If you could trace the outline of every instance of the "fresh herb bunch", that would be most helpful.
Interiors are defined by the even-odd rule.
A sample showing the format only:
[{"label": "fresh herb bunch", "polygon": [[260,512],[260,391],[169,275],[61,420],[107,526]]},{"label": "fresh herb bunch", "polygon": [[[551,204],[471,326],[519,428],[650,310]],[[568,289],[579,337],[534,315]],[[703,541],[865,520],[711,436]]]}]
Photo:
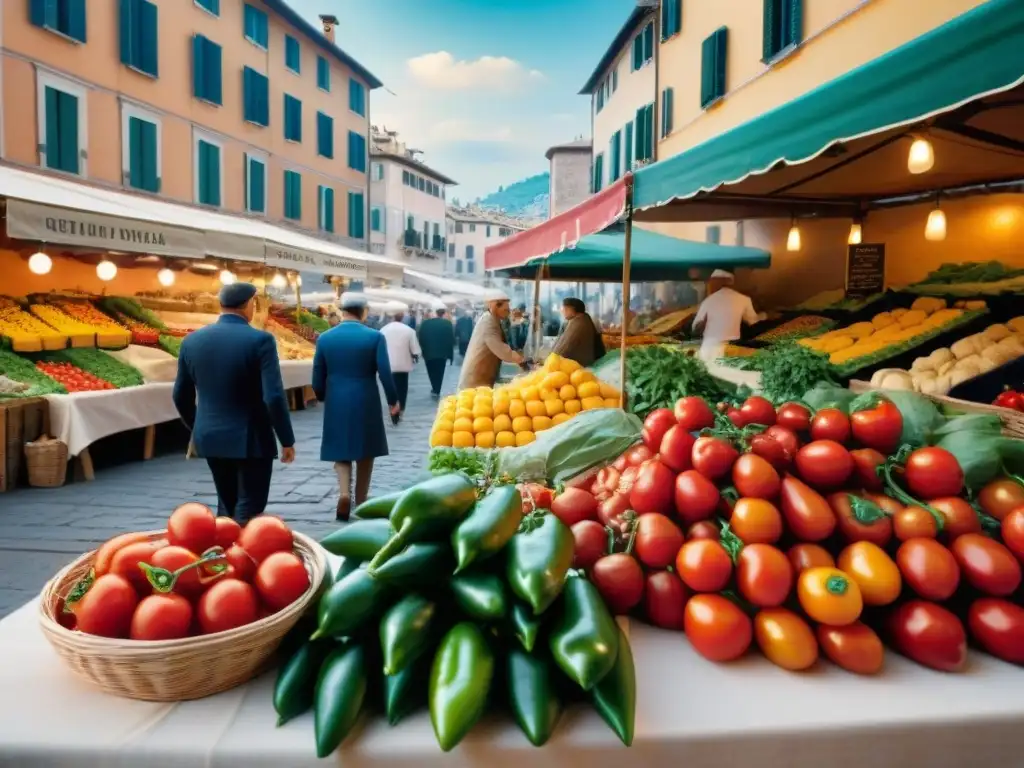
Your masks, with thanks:
[{"label": "fresh herb bunch", "polygon": [[106,381],[119,389],[143,384],[142,374],[136,369],[120,361],[103,351],[92,348],[72,348],[43,354],[42,359],[57,362],[67,362],[90,374]]},{"label": "fresh herb bunch", "polygon": [[157,330],[166,330],[166,326],[155,313],[144,307],[137,300],[126,297],[107,297],[99,301],[99,306],[107,312],[120,313]]},{"label": "fresh herb bunch", "polygon": [[756,354],[746,358],[739,358],[734,362],[730,359],[730,364],[740,369],[760,371],[760,389],[763,396],[778,404],[789,401],[799,400],[809,391],[818,386],[837,386],[832,374],[833,370],[828,355],[816,352],[796,343],[777,344],[769,349],[759,350]]},{"label": "fresh herb bunch", "polygon": [[14,381],[30,385],[29,389],[16,392],[3,393],[2,398],[17,398],[34,397],[51,394],[63,394],[67,391],[62,385],[37,369],[33,363],[15,353],[5,350],[0,350],[0,374]]},{"label": "fresh herb bunch", "polygon": [[161,334],[158,341],[160,348],[167,352],[176,358],[180,356],[179,355],[182,340],[178,337],[165,334]]},{"label": "fresh herb bunch", "polygon": [[478,481],[489,475],[494,463],[490,455],[493,451],[469,448],[464,449],[456,448],[437,448],[430,451],[428,458],[428,467],[430,472],[435,475],[440,475],[461,472],[474,480]]},{"label": "fresh herb bunch", "polygon": [[299,324],[310,328],[318,333],[323,333],[330,329],[328,321],[313,313],[307,310],[303,309],[298,313],[298,320]]},{"label": "fresh herb bunch", "polygon": [[641,417],[658,408],[672,408],[680,398],[688,396],[699,396],[712,403],[718,402],[728,394],[728,390],[720,381],[713,377],[700,359],[664,346],[653,345],[630,349],[627,358],[627,388],[630,410]]}]

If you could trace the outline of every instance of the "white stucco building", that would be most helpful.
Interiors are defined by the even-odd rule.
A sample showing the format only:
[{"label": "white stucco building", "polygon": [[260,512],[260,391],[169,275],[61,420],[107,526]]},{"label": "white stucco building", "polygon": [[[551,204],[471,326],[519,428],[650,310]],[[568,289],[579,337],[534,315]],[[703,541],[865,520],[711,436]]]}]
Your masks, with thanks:
[{"label": "white stucco building", "polygon": [[592,141],[583,138],[549,148],[545,155],[549,163],[549,218],[573,207],[587,198],[591,193],[593,183],[592,170]]},{"label": "white stucco building", "polygon": [[640,164],[653,161],[656,144],[655,129],[657,81],[655,60],[658,19],[657,4],[642,0],[637,0],[637,4],[579,93],[591,97],[592,133],[592,191],[598,191]]},{"label": "white stucco building", "polygon": [[478,208],[453,206],[447,209],[447,258],[445,266],[445,276],[481,283],[484,279],[484,252],[487,247],[495,244],[517,232],[527,228],[528,224],[498,212]]},{"label": "white stucco building", "polygon": [[384,256],[418,271],[439,275],[444,272],[447,245],[445,232],[447,187],[457,183],[417,159],[420,152],[406,146],[394,131],[380,130],[374,125],[371,135],[370,160],[370,178],[369,245],[371,253]]}]

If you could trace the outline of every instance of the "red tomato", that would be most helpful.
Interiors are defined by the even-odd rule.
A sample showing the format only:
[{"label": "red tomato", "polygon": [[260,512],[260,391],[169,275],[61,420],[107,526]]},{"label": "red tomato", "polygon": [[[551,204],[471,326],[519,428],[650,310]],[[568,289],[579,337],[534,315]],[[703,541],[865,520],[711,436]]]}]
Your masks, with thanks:
[{"label": "red tomato", "polygon": [[705,477],[711,480],[716,480],[728,475],[739,455],[735,448],[727,442],[717,438],[709,437],[701,437],[696,440],[691,453],[691,459],[693,468]]},{"label": "red tomato", "polygon": [[241,532],[241,527],[238,522],[231,518],[226,516],[218,516],[215,521],[216,525],[216,534],[215,543],[226,550],[236,542]]},{"label": "red tomato", "polygon": [[624,553],[616,553],[601,558],[593,567],[590,575],[592,582],[601,594],[609,608],[614,614],[619,615],[627,613],[642,601],[645,581],[642,568],[634,558]]},{"label": "red tomato", "polygon": [[697,539],[684,543],[678,552],[675,563],[676,572],[686,585],[695,592],[717,592],[725,588],[732,574],[733,564],[729,554],[719,542],[706,539]]},{"label": "red tomato", "polygon": [[232,572],[234,577],[244,581],[251,581],[256,572],[256,564],[243,548],[235,544],[228,548],[226,552],[226,558],[228,565]]},{"label": "red tomato", "polygon": [[817,440],[806,445],[797,453],[795,461],[797,473],[807,483],[816,489],[832,489],[840,487],[850,478],[854,468],[854,462],[849,452],[837,442],[829,440]]},{"label": "red tomato", "polygon": [[201,554],[216,544],[217,532],[216,518],[210,509],[204,505],[196,502],[188,502],[176,508],[169,517],[167,529],[168,539],[172,545],[181,546],[197,554]]},{"label": "red tomato", "polygon": [[779,407],[776,416],[776,424],[781,427],[788,429],[795,433],[807,432],[810,429],[811,419],[810,413],[807,408],[797,403],[786,403]]},{"label": "red tomato", "polygon": [[654,512],[667,513],[673,509],[674,485],[676,474],[672,469],[657,459],[653,459],[644,463],[637,472],[637,479],[630,492],[629,497],[631,508],[639,514]]},{"label": "red tomato", "polygon": [[850,415],[850,419],[853,438],[864,447],[875,449],[887,455],[893,453],[899,445],[903,427],[902,414],[894,404],[884,399],[874,407],[857,411]]},{"label": "red tomato", "polygon": [[641,563],[650,568],[665,568],[673,564],[677,554],[684,541],[683,533],[675,523],[666,516],[654,513],[640,516],[637,522],[637,532],[635,540],[634,551]]},{"label": "red tomato", "polygon": [[771,464],[760,456],[748,453],[741,456],[737,459],[732,469],[732,476],[733,484],[741,497],[759,498],[769,500],[773,499],[779,494],[780,482],[778,473]]},{"label": "red tomato", "polygon": [[1007,478],[998,478],[985,485],[978,495],[977,500],[982,509],[989,515],[1001,522],[1012,510],[1024,506],[1024,487],[1014,480]]},{"label": "red tomato", "polygon": [[611,465],[616,471],[621,472],[625,470],[628,466],[626,453],[624,453],[616,459]]},{"label": "red tomato", "polygon": [[237,543],[244,549],[257,564],[262,562],[266,557],[275,552],[290,552],[293,547],[293,534],[283,520],[275,516],[264,514],[251,519],[244,527]]},{"label": "red tomato", "polygon": [[97,578],[87,592],[73,607],[76,618],[76,629],[84,633],[113,638],[125,638],[129,636],[133,614],[138,604],[138,596],[132,584],[125,577],[112,573],[108,573]]},{"label": "red tomato", "polygon": [[791,547],[787,552],[787,556],[794,571],[798,576],[802,571],[812,568],[825,567],[834,568],[836,564],[834,559],[828,551],[819,545],[808,543],[800,543]]},{"label": "red tomato", "polygon": [[249,624],[256,620],[260,608],[256,593],[252,586],[237,579],[229,578],[216,581],[200,598],[196,609],[199,626],[203,634],[213,634]]},{"label": "red tomato", "polygon": [[101,576],[109,571],[115,554],[122,548],[130,544],[149,541],[149,534],[140,532],[134,532],[118,535],[108,540],[99,547],[94,558],[94,570],[97,576]]},{"label": "red tomato", "polygon": [[1002,539],[1006,545],[1020,560],[1024,560],[1024,506],[1010,512],[1003,520],[1001,526]]},{"label": "red tomato", "polygon": [[[173,572],[197,562],[199,558],[194,552],[181,546],[172,545],[161,548],[152,554],[150,561],[151,566]],[[196,596],[204,588],[200,580],[202,575],[199,568],[189,568],[180,575],[175,582],[174,591],[188,597]]]},{"label": "red tomato", "polygon": [[776,548],[767,544],[752,544],[744,547],[740,552],[736,567],[737,584],[740,594],[749,602],[758,607],[773,607],[781,605],[789,597],[793,584],[793,569],[785,554]]},{"label": "red tomato", "polygon": [[279,610],[293,603],[307,591],[310,585],[309,575],[301,558],[292,552],[275,552],[262,561],[257,568],[254,580],[254,585],[263,603],[272,609]]},{"label": "red tomato", "polygon": [[688,431],[697,431],[714,426],[714,413],[708,403],[700,397],[690,396],[679,399],[676,404],[674,410],[674,415],[677,423]]},{"label": "red tomato", "polygon": [[659,451],[663,437],[668,430],[676,425],[677,421],[672,411],[666,408],[661,408],[651,412],[644,421],[642,436],[644,444],[653,452]]},{"label": "red tomato", "polygon": [[781,513],[771,502],[760,499],[741,498],[734,504],[729,522],[732,532],[746,544],[773,544],[781,538],[783,531],[783,523]]},{"label": "red tomato", "polygon": [[532,502],[533,507],[537,509],[550,509],[553,501],[553,491],[542,484],[534,483],[528,483],[521,486],[521,494]]},{"label": "red tomato", "polygon": [[598,519],[604,525],[618,526],[622,522],[622,517],[627,511],[631,509],[629,496],[624,493],[614,493],[600,503],[598,509]]},{"label": "red tomato", "polygon": [[983,593],[998,597],[1007,597],[1013,594],[1021,584],[1022,576],[1021,567],[1010,550],[999,542],[977,533],[969,533],[960,536],[951,542],[950,547],[964,577],[968,583]]},{"label": "red tomato", "polygon": [[918,498],[957,497],[963,489],[964,474],[955,456],[947,450],[932,446],[913,451],[907,459],[904,470],[904,479],[911,493]]},{"label": "red tomato", "polygon": [[607,531],[600,523],[590,520],[585,520],[574,524],[571,529],[574,541],[574,556],[573,567],[589,571],[597,561],[606,554],[609,544]]},{"label": "red tomato", "polygon": [[644,592],[644,612],[650,622],[655,626],[667,629],[683,630],[686,601],[689,596],[687,588],[674,573],[662,570],[647,574]]},{"label": "red tomato", "polygon": [[731,407],[726,410],[726,416],[735,427],[740,428],[744,427],[746,424],[742,413],[739,408]]},{"label": "red tomato", "polygon": [[551,512],[566,525],[570,527],[583,520],[596,520],[597,516],[598,502],[593,495],[582,489],[569,487],[555,497],[550,506]]},{"label": "red tomato", "polygon": [[738,607],[728,599],[718,594],[694,595],[686,604],[684,619],[684,631],[695,650],[707,659],[718,662],[730,661],[740,657],[748,650],[753,638],[753,627],[750,618]]},{"label": "red tomato", "polygon": [[960,581],[960,570],[953,553],[934,539],[924,538],[913,538],[902,543],[896,553],[896,561],[904,581],[920,596],[929,600],[944,601],[955,593]]},{"label": "red tomato", "polygon": [[693,524],[687,529],[685,537],[686,541],[697,539],[706,539],[715,541],[719,541],[720,535],[718,527],[715,523],[709,520],[702,520]]},{"label": "red tomato", "polygon": [[876,468],[886,462],[886,456],[872,448],[859,448],[849,452],[854,463],[853,480],[860,486],[869,491],[881,492],[883,488],[883,481],[876,472]]},{"label": "red tomato", "polygon": [[767,427],[776,424],[776,412],[772,402],[763,397],[757,396],[751,396],[741,405],[740,410],[745,425],[756,424]]},{"label": "red tomato", "polygon": [[674,489],[674,505],[679,516],[686,524],[708,519],[713,516],[718,507],[720,496],[718,489],[707,477],[695,470],[688,470],[680,474],[675,478]]},{"label": "red tomato", "polygon": [[942,514],[944,521],[943,533],[951,540],[966,533],[980,533],[982,529],[980,521],[974,508],[965,500],[955,496],[950,497],[929,499],[927,504]]},{"label": "red tomato", "polygon": [[957,672],[962,670],[967,661],[967,642],[964,627],[956,615],[939,605],[922,600],[912,600],[895,608],[890,615],[887,623],[893,647],[901,654],[922,665],[942,671]]},{"label": "red tomato", "polygon": [[138,604],[131,621],[130,638],[134,640],[171,640],[186,637],[189,633],[193,618],[192,604],[183,596],[173,593],[167,594],[153,594],[146,597]]},{"label": "red tomato", "polygon": [[994,598],[982,598],[977,600],[970,606],[967,619],[970,634],[985,651],[1002,660],[1019,665],[1024,664],[1024,608],[1006,600]]},{"label": "red tomato", "polygon": [[638,468],[655,456],[655,452],[648,448],[646,445],[638,444],[629,449],[626,453],[626,457],[628,466]]},{"label": "red tomato", "polygon": [[[892,539],[893,526],[892,519],[870,500],[856,496],[844,491],[829,494],[828,502],[835,516],[839,532],[847,542],[868,541],[883,547]],[[863,521],[857,517],[854,504],[864,518]]]},{"label": "red tomato", "polygon": [[849,441],[851,434],[851,425],[848,416],[840,410],[835,408],[826,408],[818,411],[810,422],[810,436],[813,441],[828,440],[842,444]]},{"label": "red tomato", "polygon": [[766,460],[778,471],[786,471],[792,463],[794,456],[783,444],[766,434],[758,434],[749,439],[750,452]]},{"label": "red tomato", "polygon": [[825,625],[819,625],[816,630],[817,640],[826,657],[842,669],[858,674],[871,675],[880,671],[884,662],[884,647],[879,637],[871,628],[860,622],[840,627],[832,627]]},{"label": "red tomato", "polygon": [[900,507],[893,516],[893,528],[896,538],[901,541],[905,541],[916,538],[928,538],[935,539],[938,535],[938,526],[935,518],[930,512],[919,506]]},{"label": "red tomato", "polygon": [[114,555],[109,568],[109,573],[115,573],[126,578],[141,594],[149,594],[151,587],[144,572],[138,564],[143,563],[152,565],[152,560],[155,553],[167,545],[167,540],[161,539],[153,541],[142,541],[127,545],[118,550]]},{"label": "red tomato", "polygon": [[665,434],[660,447],[659,456],[660,461],[676,472],[680,472],[691,468],[691,458],[692,450],[696,440],[684,427],[678,425],[670,428]]},{"label": "red tomato", "polygon": [[783,446],[792,459],[800,449],[800,442],[796,432],[782,425],[776,424],[765,430],[763,434],[771,438]]},{"label": "red tomato", "polygon": [[599,469],[592,486],[592,493],[601,500],[600,495],[602,493],[609,494],[617,492],[619,488],[621,474],[619,470],[612,466]]},{"label": "red tomato", "polygon": [[814,542],[824,540],[832,534],[836,525],[836,518],[826,499],[810,487],[788,473],[781,482],[780,499],[783,516],[790,531],[798,540]]}]

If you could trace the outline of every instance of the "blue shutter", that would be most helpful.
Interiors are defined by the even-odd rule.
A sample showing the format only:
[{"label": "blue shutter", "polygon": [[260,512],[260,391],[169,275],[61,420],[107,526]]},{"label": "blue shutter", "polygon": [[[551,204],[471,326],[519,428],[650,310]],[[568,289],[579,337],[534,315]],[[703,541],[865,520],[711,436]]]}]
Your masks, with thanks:
[{"label": "blue shutter", "polygon": [[246,66],[243,71],[243,109],[244,119],[248,122],[263,126],[269,125],[269,82],[267,77]]},{"label": "blue shutter", "polygon": [[365,227],[364,194],[349,191],[348,196],[348,233],[350,237],[357,239],[361,239],[365,237]]},{"label": "blue shutter", "polygon": [[245,180],[247,192],[247,207],[250,212],[259,213],[265,213],[266,187],[266,170],[263,162],[247,155],[246,160],[246,176]]},{"label": "blue shutter", "polygon": [[786,37],[784,41],[786,46],[791,45],[797,45],[801,43],[803,39],[803,0],[783,0],[786,13],[784,33]]},{"label": "blue shutter", "polygon": [[208,50],[206,56],[208,87],[208,100],[218,105],[222,105],[222,51],[220,46],[209,41],[206,41],[206,46]]},{"label": "blue shutter", "polygon": [[33,25],[45,28],[57,29],[58,25],[58,5],[57,0],[30,0],[29,7],[29,13],[30,21]]},{"label": "blue shutter", "polygon": [[639,162],[647,159],[645,155],[646,147],[644,136],[645,135],[646,107],[642,107],[637,110],[635,120],[635,160]]},{"label": "blue shutter", "polygon": [[83,43],[87,42],[87,28],[86,5],[85,0],[63,0],[63,7],[66,17],[60,30],[70,37]]},{"label": "blue shutter", "polygon": [[620,175],[620,151],[621,133],[617,130],[612,136],[610,140],[609,153],[609,183],[616,181]]},{"label": "blue shutter", "polygon": [[137,32],[136,42],[138,49],[138,62],[136,66],[143,71],[155,77],[159,75],[159,46],[158,23],[158,8],[154,3],[147,0],[137,0]]},{"label": "blue shutter", "polygon": [[645,28],[642,33],[643,43],[643,62],[645,63],[653,58],[654,44],[654,31],[653,22],[650,22]]},{"label": "blue shutter", "polygon": [[373,207],[370,214],[371,222],[371,231],[380,232],[381,230],[381,211],[378,207]]},{"label": "blue shutter", "polygon": [[285,63],[286,67],[296,73],[301,73],[301,55],[299,42],[296,38],[286,35],[285,38]]},{"label": "blue shutter", "polygon": [[348,137],[348,167],[365,173],[366,169],[366,141],[364,136],[349,130]]},{"label": "blue shutter", "polygon": [[318,154],[326,158],[330,159],[334,157],[333,141],[333,119],[329,116],[321,112],[317,112],[317,136]]},{"label": "blue shutter", "polygon": [[302,106],[301,101],[285,93],[284,100],[285,123],[284,130],[284,139],[298,142],[302,142]]},{"label": "blue shutter", "polygon": [[318,191],[318,221],[320,228],[327,232],[332,233],[335,231],[334,222],[334,209],[335,205],[333,188],[323,186],[319,186]]},{"label": "blue shutter", "polygon": [[286,218],[297,220],[301,220],[302,214],[302,197],[301,176],[298,172],[287,170],[284,173],[284,214]]},{"label": "blue shutter", "polygon": [[631,171],[633,166],[633,156],[634,126],[632,121],[626,124],[624,131],[624,140],[623,144],[624,154],[624,171],[627,172]]},{"label": "blue shutter", "polygon": [[328,60],[322,56],[317,56],[317,83],[319,88],[329,92],[331,89],[330,66]]},{"label": "blue shutter", "polygon": [[220,0],[197,0],[198,4],[212,14],[218,16],[220,15]]},{"label": "blue shutter", "polygon": [[195,35],[193,39],[193,86],[195,98],[222,106],[222,52],[221,47],[201,35]]},{"label": "blue shutter", "polygon": [[268,19],[266,13],[259,9],[247,3],[244,12],[244,33],[245,37],[255,44],[265,49],[268,47]]},{"label": "blue shutter", "polygon": [[215,206],[221,206],[221,201],[220,156],[220,147],[212,144],[207,144],[207,172],[208,204]]},{"label": "blue shutter", "polygon": [[76,174],[80,173],[79,158],[80,160],[78,97],[70,94],[58,91],[58,111],[60,155],[61,170]]},{"label": "blue shutter", "polygon": [[721,27],[704,40],[702,44],[701,99],[701,107],[705,108],[726,94],[727,28]]},{"label": "blue shutter", "polygon": [[661,111],[661,137],[665,139],[673,130],[673,88],[666,88],[662,90]]},{"label": "blue shutter", "polygon": [[134,21],[135,0],[120,0],[119,20],[120,61],[125,65],[134,66],[136,41]]},{"label": "blue shutter", "polygon": [[46,166],[53,169],[61,169],[60,155],[61,147],[60,141],[59,92],[48,85],[45,89],[45,116],[46,120],[45,133],[45,144]]},{"label": "blue shutter", "polygon": [[353,78],[349,78],[349,109],[357,114],[361,116],[365,116],[365,88],[361,83]]},{"label": "blue shutter", "polygon": [[196,98],[203,98],[205,91],[204,85],[205,79],[205,48],[204,44],[205,40],[201,35],[194,35],[193,40],[193,93]]},{"label": "blue shutter", "polygon": [[157,137],[157,126],[152,122],[132,116],[129,120],[129,185],[134,188],[158,193],[160,184],[157,167],[159,149]]}]

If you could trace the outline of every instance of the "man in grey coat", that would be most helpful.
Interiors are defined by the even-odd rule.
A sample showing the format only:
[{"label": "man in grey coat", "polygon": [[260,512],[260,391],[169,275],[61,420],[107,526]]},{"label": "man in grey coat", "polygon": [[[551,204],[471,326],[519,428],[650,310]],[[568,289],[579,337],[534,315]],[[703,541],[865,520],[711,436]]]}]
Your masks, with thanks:
[{"label": "man in grey coat", "polygon": [[510,315],[510,298],[501,290],[489,290],[486,295],[487,309],[476,324],[467,348],[458,387],[459,390],[483,386],[491,387],[496,383],[502,362],[521,364],[524,359],[522,355],[511,348],[502,330],[501,321]]}]

